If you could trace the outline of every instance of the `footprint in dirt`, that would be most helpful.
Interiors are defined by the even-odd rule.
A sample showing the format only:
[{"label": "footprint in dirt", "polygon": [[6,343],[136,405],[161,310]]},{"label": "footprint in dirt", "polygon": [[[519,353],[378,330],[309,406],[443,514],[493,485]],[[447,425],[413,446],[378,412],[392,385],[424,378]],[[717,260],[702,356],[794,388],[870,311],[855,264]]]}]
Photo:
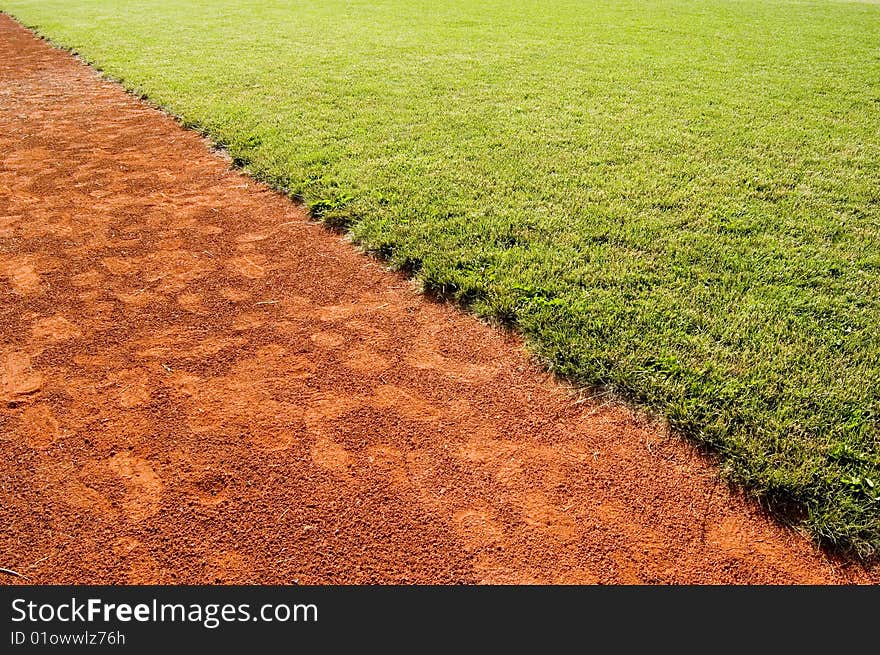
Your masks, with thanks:
[{"label": "footprint in dirt", "polygon": [[140,521],[157,514],[160,508],[164,484],[147,461],[132,454],[122,452],[102,461],[94,461],[83,467],[81,475],[84,484],[97,491],[104,491],[104,496],[117,499],[125,515],[132,521]]},{"label": "footprint in dirt", "polygon": [[46,258],[28,254],[9,257],[0,257],[0,275],[4,275],[8,280],[14,292],[18,295],[24,296],[35,294],[41,291],[41,274],[51,272],[55,267],[53,261]]},{"label": "footprint in dirt", "polygon": [[46,342],[58,342],[80,336],[81,333],[77,326],[63,316],[59,314],[54,316],[43,318],[33,323],[32,328],[32,334],[35,340]]},{"label": "footprint in dirt", "polygon": [[39,391],[43,383],[43,377],[41,373],[33,368],[30,355],[19,351],[13,351],[0,355],[0,399],[8,403],[16,403],[24,401],[29,396]]},{"label": "footprint in dirt", "polygon": [[48,448],[61,436],[61,430],[58,421],[49,406],[41,404],[26,408],[22,414],[20,428],[21,435],[26,441],[29,447],[40,450]]}]

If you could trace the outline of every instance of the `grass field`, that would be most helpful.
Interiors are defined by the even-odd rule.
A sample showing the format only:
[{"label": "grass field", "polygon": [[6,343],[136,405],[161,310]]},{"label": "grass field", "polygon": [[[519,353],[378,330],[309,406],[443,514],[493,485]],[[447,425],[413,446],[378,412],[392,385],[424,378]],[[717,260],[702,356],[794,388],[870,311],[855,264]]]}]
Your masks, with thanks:
[{"label": "grass field", "polygon": [[729,477],[761,497],[784,518],[804,523],[819,541],[871,555],[880,541],[880,4],[849,2],[583,0],[577,1],[444,0],[292,1],[0,0],[0,7],[209,134],[254,175],[305,199],[317,216],[350,230],[357,242],[417,276],[431,292],[457,300],[478,314],[516,326],[553,369],[582,383],[606,385],[665,415],[678,430],[717,452]]}]

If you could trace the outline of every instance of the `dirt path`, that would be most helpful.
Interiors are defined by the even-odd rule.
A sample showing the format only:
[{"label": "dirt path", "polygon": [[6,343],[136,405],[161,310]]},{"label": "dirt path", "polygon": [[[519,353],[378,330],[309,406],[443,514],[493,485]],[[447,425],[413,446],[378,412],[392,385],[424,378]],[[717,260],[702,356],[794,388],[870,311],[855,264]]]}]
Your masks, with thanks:
[{"label": "dirt path", "polygon": [[717,483],[716,471],[679,441],[643,424],[624,409],[580,402],[528,362],[517,340],[415,294],[409,284],[312,222],[287,200],[232,170],[197,137],[0,15],[0,506],[0,564],[41,583],[615,582],[814,582],[870,579],[861,567],[830,562],[802,538],[771,523]]}]

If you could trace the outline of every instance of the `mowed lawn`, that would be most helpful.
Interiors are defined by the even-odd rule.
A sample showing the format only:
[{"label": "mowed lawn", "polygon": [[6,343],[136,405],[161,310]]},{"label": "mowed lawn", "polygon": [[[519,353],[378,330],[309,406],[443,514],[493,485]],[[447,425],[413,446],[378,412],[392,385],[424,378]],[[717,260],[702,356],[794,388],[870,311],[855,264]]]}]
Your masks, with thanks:
[{"label": "mowed lawn", "polygon": [[233,0],[0,0],[0,7],[211,135],[254,175],[304,199],[325,220],[348,229],[359,243],[419,277],[428,291],[459,301],[481,316],[516,326],[552,368],[580,383],[602,385],[665,415],[676,429],[718,453],[725,474],[759,496],[783,518],[807,526],[817,540],[868,555],[880,546],[880,3],[680,0]]}]

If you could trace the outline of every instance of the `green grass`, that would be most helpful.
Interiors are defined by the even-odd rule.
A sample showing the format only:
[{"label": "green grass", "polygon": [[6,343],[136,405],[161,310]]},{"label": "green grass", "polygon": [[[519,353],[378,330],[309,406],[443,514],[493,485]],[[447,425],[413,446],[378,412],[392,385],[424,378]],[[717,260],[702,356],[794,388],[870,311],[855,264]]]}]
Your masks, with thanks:
[{"label": "green grass", "polygon": [[880,545],[880,5],[871,3],[695,0],[436,0],[292,1],[0,0],[0,7],[223,143],[252,174],[305,199],[327,222],[348,228],[358,242],[417,275],[429,291],[457,300],[478,314],[515,325],[553,369],[582,383],[607,385],[666,416],[678,430],[720,454],[724,472],[789,520],[804,523],[818,540],[868,556]]}]

